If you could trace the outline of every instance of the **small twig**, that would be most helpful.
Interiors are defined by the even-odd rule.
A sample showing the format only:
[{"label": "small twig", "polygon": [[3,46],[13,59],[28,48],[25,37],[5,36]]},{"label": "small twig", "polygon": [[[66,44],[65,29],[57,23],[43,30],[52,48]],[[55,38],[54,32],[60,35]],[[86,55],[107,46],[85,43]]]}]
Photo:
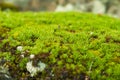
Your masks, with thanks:
[{"label": "small twig", "polygon": [[93,65],[93,61],[92,61],[90,66],[89,69],[89,73],[91,73],[92,65]]},{"label": "small twig", "polygon": [[89,71],[89,76],[90,76],[93,64],[95,59],[93,59],[90,65],[89,69],[88,73]]}]

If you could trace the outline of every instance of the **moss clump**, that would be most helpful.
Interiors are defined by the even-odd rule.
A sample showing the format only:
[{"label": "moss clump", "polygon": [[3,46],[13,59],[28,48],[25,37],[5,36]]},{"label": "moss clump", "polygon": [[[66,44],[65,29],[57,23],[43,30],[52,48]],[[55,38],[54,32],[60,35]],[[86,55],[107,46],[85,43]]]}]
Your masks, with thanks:
[{"label": "moss clump", "polygon": [[[120,20],[108,17],[109,16],[101,15],[96,15],[85,13],[72,12],[68,13],[33,13],[29,12],[21,13],[14,13],[10,12],[8,13],[4,12],[0,12],[1,17],[0,20],[1,28],[0,37],[2,37],[1,35],[5,34],[4,38],[1,39],[0,50],[0,54],[1,58],[6,58],[9,63],[10,68],[10,72],[13,76],[12,77],[19,79],[19,78],[28,79],[33,79],[30,77],[30,73],[26,70],[25,65],[29,59],[29,55],[31,54],[35,54],[35,59],[33,59],[34,64],[32,65],[37,66],[37,62],[41,61],[48,65],[47,66],[45,70],[39,73],[35,76],[32,78],[40,79],[65,80],[74,80],[72,79],[78,80],[85,79],[85,78],[101,80],[105,79],[118,80],[120,79],[120,45]],[[17,46],[22,46],[24,50],[20,51],[17,51]],[[14,70],[16,73],[15,77],[14,74]],[[6,32],[8,33],[4,33],[4,31]],[[15,71],[17,70],[18,72]]]}]

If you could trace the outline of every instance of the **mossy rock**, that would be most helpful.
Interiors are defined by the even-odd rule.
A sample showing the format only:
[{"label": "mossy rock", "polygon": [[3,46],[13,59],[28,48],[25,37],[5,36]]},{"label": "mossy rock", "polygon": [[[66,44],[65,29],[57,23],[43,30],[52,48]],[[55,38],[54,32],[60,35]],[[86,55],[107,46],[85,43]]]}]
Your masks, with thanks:
[{"label": "mossy rock", "polygon": [[15,5],[10,3],[0,2],[0,9],[4,11],[8,9],[12,11],[19,11],[20,9],[21,8]]},{"label": "mossy rock", "polygon": [[[45,79],[56,80],[84,80],[88,78],[92,80],[120,80],[120,20],[118,19],[112,18],[105,15],[86,13],[73,12],[65,13],[49,13],[45,12],[35,13],[31,12],[17,13],[8,12],[10,13],[2,12],[0,12],[1,17],[0,18],[0,26],[2,26],[0,36],[1,38],[2,33],[6,34],[3,39],[2,37],[0,41],[1,42],[0,47],[0,57],[5,59],[7,60],[7,64],[10,68],[10,72],[13,78],[19,79],[21,78],[25,79],[26,78],[31,80],[38,79],[42,79],[47,80]],[[47,66],[45,70],[32,78],[31,79],[30,74],[26,69],[26,64],[28,60],[29,62],[29,55],[34,53],[35,57],[34,61],[36,62],[40,60],[41,61],[48,65]],[[21,52],[16,50],[17,46],[21,46],[23,47],[23,51]],[[21,54],[23,54],[26,56],[24,58],[20,58]]]}]

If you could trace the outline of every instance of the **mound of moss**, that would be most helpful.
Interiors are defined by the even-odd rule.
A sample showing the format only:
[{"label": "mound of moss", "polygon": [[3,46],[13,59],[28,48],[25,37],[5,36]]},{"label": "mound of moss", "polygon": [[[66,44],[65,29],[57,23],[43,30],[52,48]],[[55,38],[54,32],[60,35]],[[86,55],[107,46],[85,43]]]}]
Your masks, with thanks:
[{"label": "mound of moss", "polygon": [[[45,12],[37,13],[28,12],[22,13],[14,13],[10,12],[8,13],[4,12],[0,12],[0,57],[3,61],[4,58],[4,65],[8,65],[7,66],[11,75],[14,79],[18,79],[39,80],[84,80],[88,80],[90,79],[93,80],[120,80],[120,20],[103,15],[98,14],[98,15],[87,13],[70,12],[68,13],[43,13]],[[26,65],[30,60],[29,56],[35,54],[35,58],[31,61],[33,61],[33,66],[37,66],[37,63],[40,61],[46,64],[47,65],[45,69],[41,72],[38,73],[32,77],[30,76],[30,72],[28,72],[26,68]],[[24,49],[17,50],[18,46]]]}]

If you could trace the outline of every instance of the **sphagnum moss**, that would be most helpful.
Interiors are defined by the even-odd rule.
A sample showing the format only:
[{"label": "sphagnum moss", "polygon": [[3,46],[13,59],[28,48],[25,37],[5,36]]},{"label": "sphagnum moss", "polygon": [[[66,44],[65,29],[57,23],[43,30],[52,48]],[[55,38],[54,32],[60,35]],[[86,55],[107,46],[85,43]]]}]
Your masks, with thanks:
[{"label": "sphagnum moss", "polygon": [[[96,80],[119,80],[120,78],[120,24],[120,20],[103,15],[96,15],[92,14],[75,12],[65,13],[48,13],[43,12],[39,13],[27,12],[20,13],[22,12],[16,13],[11,12],[7,13],[5,12],[0,12],[0,58],[5,60],[4,64],[8,66],[9,66],[9,72],[14,79],[26,79],[31,80],[35,79],[54,80],[74,80],[72,79],[79,80],[83,80],[87,79]],[[45,68],[42,72],[36,71],[37,73],[31,77],[31,73],[26,68],[26,64],[29,62],[33,62],[31,67],[39,68],[39,65],[38,65],[40,61],[44,63],[46,66]],[[30,56],[32,55],[36,55],[31,60]]]}]

